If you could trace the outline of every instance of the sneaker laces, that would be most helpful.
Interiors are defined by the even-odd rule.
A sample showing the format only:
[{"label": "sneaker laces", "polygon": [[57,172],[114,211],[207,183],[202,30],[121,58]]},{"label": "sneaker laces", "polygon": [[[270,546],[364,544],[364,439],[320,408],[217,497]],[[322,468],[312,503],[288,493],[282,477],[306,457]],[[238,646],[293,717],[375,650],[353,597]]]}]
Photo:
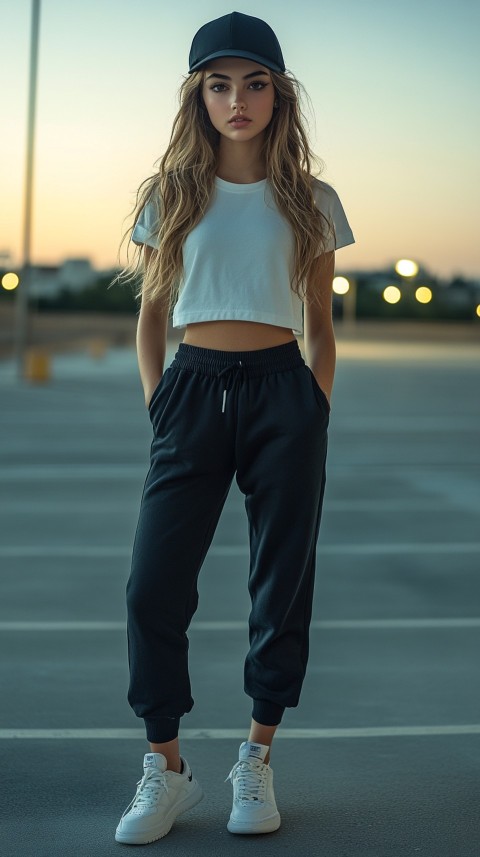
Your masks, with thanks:
[{"label": "sneaker laces", "polygon": [[229,780],[234,784],[234,779],[237,786],[236,799],[243,803],[254,801],[264,801],[267,781],[267,770],[268,766],[263,763],[256,760],[247,761],[241,760],[236,763],[227,777],[225,783]]},{"label": "sneaker laces", "polygon": [[124,812],[122,817],[126,815],[129,811],[140,813],[147,809],[154,808],[157,802],[159,792],[163,789],[168,793],[168,785],[165,775],[156,770],[149,769],[145,773],[141,780],[137,784],[137,790],[133,799]]}]

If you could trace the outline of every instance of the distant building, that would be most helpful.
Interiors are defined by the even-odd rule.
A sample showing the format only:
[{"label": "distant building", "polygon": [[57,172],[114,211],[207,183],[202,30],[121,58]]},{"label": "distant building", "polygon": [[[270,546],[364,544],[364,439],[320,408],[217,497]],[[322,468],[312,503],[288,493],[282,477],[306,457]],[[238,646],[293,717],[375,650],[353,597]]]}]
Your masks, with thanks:
[{"label": "distant building", "polygon": [[89,259],[82,258],[70,259],[65,260],[58,270],[58,280],[61,288],[65,288],[74,291],[80,291],[92,285],[97,279],[97,273],[92,267]]},{"label": "distant building", "polygon": [[11,254],[9,250],[5,249],[0,250],[0,268],[7,269],[11,267]]},{"label": "distant building", "polygon": [[32,266],[30,290],[31,297],[52,297],[58,294],[61,290],[80,291],[94,284],[98,277],[98,273],[92,266],[89,259],[82,258],[78,259],[67,259],[59,266],[36,265]]},{"label": "distant building", "polygon": [[[31,270],[31,277],[29,287],[29,295],[32,297],[50,297],[54,296],[59,292],[60,288],[58,280],[58,266],[34,265]],[[22,276],[20,271],[20,278]]]}]

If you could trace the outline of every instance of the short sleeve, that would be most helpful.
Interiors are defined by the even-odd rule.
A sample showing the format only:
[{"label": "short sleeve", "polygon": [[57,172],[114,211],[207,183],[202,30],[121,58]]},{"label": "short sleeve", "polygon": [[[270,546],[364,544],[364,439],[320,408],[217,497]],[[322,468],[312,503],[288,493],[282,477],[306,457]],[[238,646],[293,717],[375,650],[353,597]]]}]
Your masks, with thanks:
[{"label": "short sleeve", "polygon": [[131,239],[136,245],[145,244],[155,249],[158,249],[159,211],[158,202],[151,197],[142,209],[132,232]]},{"label": "short sleeve", "polygon": [[328,221],[330,228],[327,238],[325,252],[329,252],[351,244],[355,243],[355,239],[349,224],[341,202],[336,192],[331,186],[324,182],[314,178],[313,189],[313,193],[316,205]]}]

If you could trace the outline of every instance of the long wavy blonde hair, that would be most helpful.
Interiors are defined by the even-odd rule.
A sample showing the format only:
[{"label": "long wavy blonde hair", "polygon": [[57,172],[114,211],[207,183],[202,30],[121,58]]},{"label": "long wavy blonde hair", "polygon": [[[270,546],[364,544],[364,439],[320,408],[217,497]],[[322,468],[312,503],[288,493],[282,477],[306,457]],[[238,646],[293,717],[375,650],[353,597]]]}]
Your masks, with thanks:
[{"label": "long wavy blonde hair", "polygon": [[[209,205],[214,188],[220,135],[211,122],[203,100],[202,92],[205,70],[200,70],[190,74],[181,85],[179,92],[180,108],[174,120],[169,145],[159,164],[158,172],[143,181],[137,192],[132,224],[123,236],[121,244],[131,234],[143,208],[150,200],[154,201],[159,215],[154,230],[158,238],[158,252],[152,254],[148,265],[144,264],[141,247],[136,248],[134,259],[121,270],[114,281],[141,282],[135,297],[162,307],[168,302],[170,311],[176,302],[183,274],[182,247],[187,236],[203,217]],[[317,296],[308,288],[309,274],[315,257],[324,252],[330,225],[317,207],[313,196],[311,166],[315,163],[318,174],[323,168],[323,162],[311,151],[305,127],[305,119],[300,103],[303,87],[290,72],[278,73],[271,71],[277,106],[266,129],[262,154],[265,160],[267,176],[275,203],[290,224],[294,235],[294,275],[290,286],[303,300],[314,302]]]}]

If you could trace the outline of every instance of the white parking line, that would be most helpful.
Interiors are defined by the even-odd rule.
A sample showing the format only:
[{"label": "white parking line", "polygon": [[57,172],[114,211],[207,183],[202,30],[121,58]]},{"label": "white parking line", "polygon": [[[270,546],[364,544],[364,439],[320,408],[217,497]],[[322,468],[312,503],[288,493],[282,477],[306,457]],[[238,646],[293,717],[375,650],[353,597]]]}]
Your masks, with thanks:
[{"label": "white parking line", "polygon": [[[426,543],[419,542],[381,543],[324,543],[320,540],[317,547],[317,552],[321,555],[369,555],[414,554],[429,554],[433,553],[452,554],[476,553],[480,552],[480,542],[443,542]],[[249,545],[229,546],[219,545],[210,547],[209,553],[215,556],[224,556],[249,555]]]},{"label": "white parking line", "polygon": [[[89,515],[116,516],[122,512],[129,512],[131,508],[136,512],[139,505],[137,496],[127,498],[117,493],[117,497],[109,497],[108,501],[87,498],[83,500],[71,499],[51,499],[40,497],[36,499],[18,499],[14,500],[10,497],[0,498],[0,511],[3,521],[7,514],[12,516],[29,514],[40,515],[69,515],[74,514]],[[351,500],[329,500],[325,507],[325,513],[342,513],[350,512],[361,513],[438,512],[450,512],[453,504],[448,496],[442,501],[435,499],[409,499],[399,500],[387,498],[376,500],[363,499]],[[229,501],[223,510],[227,513],[245,515],[245,508],[243,503]],[[468,498],[464,505],[472,512],[480,508],[480,493],[477,504],[472,505],[472,498]]]},{"label": "white parking line", "polygon": [[[418,435],[427,433],[430,435],[472,433],[476,430],[476,417],[467,415],[422,415],[382,414],[372,415],[337,415],[333,431],[337,434],[364,433],[370,434],[411,433]],[[41,408],[38,401],[35,405],[35,426],[44,430],[50,427],[57,429],[61,427],[68,429],[74,426],[77,431],[81,428],[90,430],[104,427],[112,417],[112,407],[95,403],[95,410],[75,411],[65,410],[66,404],[55,405],[45,410]],[[27,409],[13,408],[0,414],[0,425],[4,431],[10,431],[20,425],[26,425]],[[115,419],[121,414],[123,428],[137,427],[139,423],[139,413],[133,412],[122,402],[115,410]],[[140,406],[140,395],[137,402]]]},{"label": "white parking line", "polygon": [[[128,464],[122,462],[105,464],[88,462],[76,464],[68,463],[22,464],[0,465],[0,481],[3,485],[8,481],[17,483],[22,482],[30,483],[47,479],[64,481],[78,480],[83,481],[87,480],[102,481],[106,479],[113,480],[120,480],[132,478],[144,479],[148,469],[148,450],[147,448],[144,463]],[[330,472],[363,471],[368,468],[369,472],[379,474],[387,472],[390,478],[398,474],[402,477],[412,476],[417,479],[425,474],[437,473],[448,474],[453,473],[457,476],[464,471],[470,479],[479,467],[477,461],[436,463],[421,465],[417,463],[390,463],[353,461],[346,463],[339,461],[332,461],[329,466]]]},{"label": "white parking line", "polygon": [[[480,628],[480,618],[476,617],[458,618],[379,619],[353,620],[313,620],[310,626],[312,630],[394,630],[457,629]],[[124,632],[126,628],[126,622],[113,621],[0,621],[0,632]],[[222,632],[227,631],[246,631],[249,626],[246,620],[223,621],[193,621],[190,626],[190,631]]]},{"label": "white parking line", "polygon": [[[276,739],[327,739],[421,737],[471,735],[480,734],[480,724],[462,725],[428,726],[402,726],[346,728],[279,728],[276,733]],[[84,729],[0,729],[0,740],[17,739],[26,739],[89,740],[93,739],[112,740],[145,739],[145,732],[143,728],[110,729],[106,728],[97,729],[88,728]],[[187,728],[180,731],[181,739],[200,740],[245,739],[245,729],[213,729]]]},{"label": "white parking line", "polygon": [[78,480],[82,481],[89,480],[102,481],[106,479],[111,480],[119,480],[145,477],[148,468],[147,459],[144,464],[127,464],[123,463],[115,464],[54,464],[13,465],[0,467],[0,480],[3,485],[7,481],[31,483],[48,479],[66,481]]},{"label": "white parking line", "polygon": [[[386,543],[324,543],[320,541],[316,549],[319,556],[332,555],[349,555],[358,556],[381,555],[407,555],[446,554],[450,555],[467,554],[476,554],[480,552],[480,542],[438,542],[430,543],[416,542]],[[132,547],[128,546],[92,545],[58,545],[5,545],[0,547],[0,557],[9,558],[91,558],[98,559],[131,557]],[[248,543],[243,545],[212,545],[209,550],[209,556],[224,557],[248,556],[250,552]]]}]

